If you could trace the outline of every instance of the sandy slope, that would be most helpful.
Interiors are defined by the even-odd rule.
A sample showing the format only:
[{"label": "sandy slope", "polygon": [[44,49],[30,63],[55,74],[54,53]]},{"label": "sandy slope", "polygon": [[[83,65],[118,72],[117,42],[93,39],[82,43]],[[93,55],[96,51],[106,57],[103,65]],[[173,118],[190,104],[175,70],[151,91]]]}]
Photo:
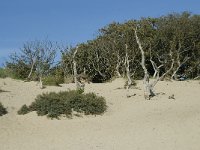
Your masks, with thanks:
[{"label": "sandy slope", "polygon": [[[200,85],[198,81],[170,82],[160,82],[156,87],[156,91],[161,94],[149,101],[145,101],[143,97],[143,91],[140,89],[132,89],[128,91],[122,89],[124,81],[120,78],[111,83],[101,84],[90,84],[86,85],[86,92],[94,92],[106,98],[109,107],[107,112],[103,116],[76,118],[72,119],[52,120],[43,117],[39,117],[33,112],[23,116],[16,115],[17,110],[24,104],[30,104],[39,93],[50,91],[58,91],[71,89],[75,88],[73,84],[65,85],[62,87],[49,87],[41,91],[34,81],[27,83],[10,79],[0,79],[0,87],[10,92],[0,93],[0,101],[8,108],[9,114],[0,118],[0,150],[97,150],[182,150],[200,150]],[[173,94],[175,95],[175,100],[167,98]],[[142,87],[141,81],[138,81],[138,87]],[[136,95],[129,98],[126,96],[136,94]]]}]

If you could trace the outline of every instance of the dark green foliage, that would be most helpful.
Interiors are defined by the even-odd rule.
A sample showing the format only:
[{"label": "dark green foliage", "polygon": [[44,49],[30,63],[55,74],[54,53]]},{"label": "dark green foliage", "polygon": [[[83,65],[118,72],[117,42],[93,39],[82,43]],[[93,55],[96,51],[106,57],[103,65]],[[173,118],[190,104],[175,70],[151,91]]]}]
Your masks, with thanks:
[{"label": "dark green foliage", "polygon": [[43,83],[44,85],[55,86],[60,86],[58,85],[64,83],[64,78],[59,78],[56,76],[48,76],[43,79]]},{"label": "dark green foliage", "polygon": [[5,109],[1,102],[0,101],[0,116],[2,116],[6,114],[7,114],[7,112],[6,107]]},{"label": "dark green foliage", "polygon": [[17,113],[20,115],[23,115],[29,113],[30,110],[29,109],[27,105],[23,105]]},{"label": "dark green foliage", "polygon": [[84,93],[84,88],[81,88],[77,89],[77,92],[80,94]]},{"label": "dark green foliage", "polygon": [[14,73],[14,71],[9,68],[0,68],[0,78],[4,78],[8,77],[16,79],[19,79],[19,76],[18,78],[16,74],[18,73]]},{"label": "dark green foliage", "polygon": [[82,106],[81,110],[87,115],[90,114],[102,114],[106,109],[107,108],[105,104],[106,104],[105,99],[103,97],[99,97],[93,93],[88,93],[90,94],[85,94],[84,100]]},{"label": "dark green foliage", "polygon": [[16,79],[26,79],[29,73],[30,69],[28,65],[24,62],[21,60],[17,62],[14,62],[10,63],[12,62],[7,62],[6,66],[6,70],[7,69],[9,73],[9,77]]},{"label": "dark green foliage", "polygon": [[57,118],[59,115],[64,114],[69,115],[71,114],[71,110],[69,106],[65,101],[65,94],[61,92],[62,93],[56,94],[58,93],[50,92],[52,93],[48,93],[37,96],[36,100],[30,106],[30,110],[33,111],[37,111],[37,114],[41,116],[46,115],[49,117],[53,118]]},{"label": "dark green foliage", "polygon": [[2,68],[0,68],[0,78],[4,78],[8,77],[6,70]]},{"label": "dark green foliage", "polygon": [[23,107],[28,111],[36,111],[39,116],[47,115],[47,117],[53,118],[57,118],[61,115],[71,116],[73,111],[80,112],[78,113],[83,113],[86,115],[90,115],[88,114],[95,115],[99,115],[105,112],[107,107],[105,99],[103,97],[99,97],[94,94],[95,93],[83,94],[78,91],[66,91],[68,92],[64,92],[54,93],[56,92],[47,93],[40,95],[38,95],[35,101],[28,108],[28,110],[26,106]]},{"label": "dark green foliage", "polygon": [[[116,72],[125,78],[126,71],[124,61],[126,54],[128,54],[130,74],[134,74],[134,79],[142,79],[144,75],[143,70],[140,64],[141,60],[140,52],[137,45],[134,33],[135,27],[137,26],[138,37],[142,43],[142,46],[145,52],[146,64],[147,69],[150,75],[153,76],[154,72],[153,66],[150,61],[150,59],[154,61],[157,66],[163,65],[160,69],[160,76],[170,68],[173,59],[174,61],[173,69],[168,74],[169,78],[173,76],[173,74],[181,75],[185,74],[189,78],[194,78],[200,75],[200,31],[199,29],[200,15],[192,15],[186,11],[180,14],[171,14],[157,18],[143,18],[139,20],[131,20],[124,23],[112,23],[99,30],[99,35],[94,39],[79,45],[79,51],[77,54],[77,66],[78,74],[85,73],[91,78],[93,82],[99,83],[107,81],[117,75]],[[68,74],[72,74],[73,71],[71,59],[71,55],[75,48],[70,48],[67,52],[62,54],[62,65],[65,66]],[[125,45],[127,45],[127,52],[126,51]]]}]

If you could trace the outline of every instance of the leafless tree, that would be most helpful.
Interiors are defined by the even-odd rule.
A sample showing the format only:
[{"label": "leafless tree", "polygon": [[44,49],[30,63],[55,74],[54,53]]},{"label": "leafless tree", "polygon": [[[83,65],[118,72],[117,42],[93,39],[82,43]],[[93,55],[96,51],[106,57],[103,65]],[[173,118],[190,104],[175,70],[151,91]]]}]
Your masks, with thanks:
[{"label": "leafless tree", "polygon": [[36,71],[39,77],[40,87],[41,89],[44,88],[43,85],[43,81],[42,81],[44,76],[47,75],[53,64],[55,59],[56,53],[56,44],[55,44],[50,41],[46,41],[48,40],[44,41],[36,41],[35,43],[35,47],[37,50],[38,51],[37,58]]},{"label": "leafless tree", "polygon": [[34,70],[35,65],[36,66],[38,54],[39,54],[39,50],[38,50],[35,42],[33,41],[29,42],[28,42],[24,44],[22,50],[21,48],[22,56],[25,60],[30,66],[30,71],[27,78],[29,81]]}]

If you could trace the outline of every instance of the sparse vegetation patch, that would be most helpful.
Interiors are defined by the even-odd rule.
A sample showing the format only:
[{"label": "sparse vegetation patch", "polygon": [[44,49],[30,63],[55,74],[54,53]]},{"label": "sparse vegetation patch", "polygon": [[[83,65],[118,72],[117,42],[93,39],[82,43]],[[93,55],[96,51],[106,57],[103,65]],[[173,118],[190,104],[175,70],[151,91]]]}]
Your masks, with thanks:
[{"label": "sparse vegetation patch", "polygon": [[7,114],[7,110],[6,109],[2,104],[0,101],[0,116],[2,116],[6,114]]},{"label": "sparse vegetation patch", "polygon": [[57,119],[62,115],[64,115],[68,117],[71,116],[73,111],[87,115],[98,115],[102,114],[106,111],[106,107],[107,108],[105,99],[96,95],[93,93],[83,94],[82,92],[73,90],[75,91],[60,92],[58,93],[53,92],[49,93],[45,93],[41,95],[38,95],[33,103],[29,106],[23,105],[19,111],[18,110],[18,114],[25,114],[31,111],[36,111],[39,116],[42,116],[47,115],[47,117],[53,118],[57,118]]}]

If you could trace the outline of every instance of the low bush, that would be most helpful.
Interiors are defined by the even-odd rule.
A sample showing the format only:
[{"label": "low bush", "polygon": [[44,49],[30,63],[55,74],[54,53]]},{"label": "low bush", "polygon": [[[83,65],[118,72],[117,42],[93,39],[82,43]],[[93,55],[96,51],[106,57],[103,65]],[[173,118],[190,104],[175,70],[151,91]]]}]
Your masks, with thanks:
[{"label": "low bush", "polygon": [[28,109],[24,106],[23,105],[20,111],[19,109],[20,113],[24,109],[28,112],[32,111],[36,111],[39,116],[47,115],[47,117],[54,118],[59,118],[60,115],[66,115],[67,117],[71,116],[73,111],[75,111],[79,113],[83,113],[86,115],[99,115],[105,112],[107,107],[105,99],[94,94],[95,93],[84,94],[78,91],[73,90],[73,91],[62,92],[56,93],[55,92],[47,93],[40,95],[37,96],[35,100],[28,108]]},{"label": "low bush", "polygon": [[19,115],[23,115],[28,113],[30,111],[28,106],[27,105],[23,105],[18,112]]},{"label": "low bush", "polygon": [[6,107],[5,109],[1,102],[0,101],[0,116],[2,116],[6,114],[7,114],[7,112]]},{"label": "low bush", "polygon": [[8,77],[6,70],[2,68],[0,68],[0,78],[4,78]]},{"label": "low bush", "polygon": [[87,93],[89,94],[85,94],[84,104],[85,105],[81,108],[86,115],[91,114],[93,114],[98,115],[103,113],[106,109],[107,108],[105,100],[103,97],[99,97],[93,93]]},{"label": "low bush", "polygon": [[6,65],[6,70],[8,74],[9,77],[15,79],[25,80],[27,78],[30,71],[30,69],[29,65],[22,61],[18,61],[17,63],[7,62]]},{"label": "low bush", "polygon": [[43,79],[43,83],[44,85],[55,86],[60,86],[58,85],[64,83],[64,79],[56,77],[57,76],[48,76]]}]

